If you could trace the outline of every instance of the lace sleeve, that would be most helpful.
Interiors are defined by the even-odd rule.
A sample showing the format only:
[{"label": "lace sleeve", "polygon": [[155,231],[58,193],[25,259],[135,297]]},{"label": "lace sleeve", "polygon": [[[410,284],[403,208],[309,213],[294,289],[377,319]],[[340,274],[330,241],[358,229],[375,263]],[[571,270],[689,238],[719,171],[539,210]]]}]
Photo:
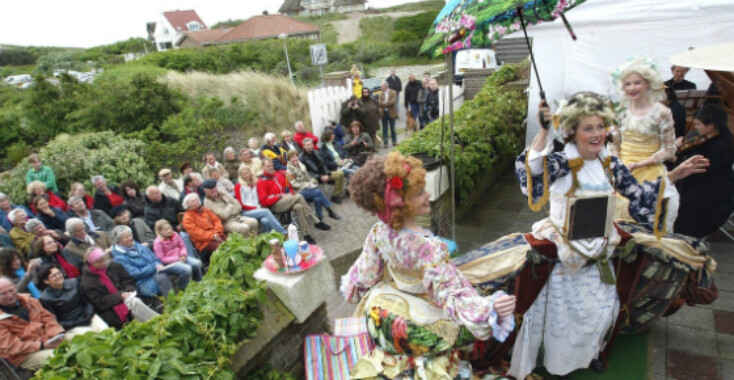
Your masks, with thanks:
[{"label": "lace sleeve", "polygon": [[675,132],[673,116],[669,108],[660,105],[661,109],[658,118],[659,136],[661,144],[659,150],[651,156],[655,160],[656,164],[662,162],[674,156],[676,152],[675,141]]}]

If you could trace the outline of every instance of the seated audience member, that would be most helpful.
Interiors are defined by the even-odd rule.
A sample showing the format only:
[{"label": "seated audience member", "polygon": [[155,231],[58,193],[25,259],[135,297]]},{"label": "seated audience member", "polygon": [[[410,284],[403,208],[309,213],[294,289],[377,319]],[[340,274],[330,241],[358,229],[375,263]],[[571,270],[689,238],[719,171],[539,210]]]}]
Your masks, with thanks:
[{"label": "seated audience member", "polygon": [[56,240],[49,236],[43,236],[35,241],[33,248],[33,257],[40,259],[42,264],[51,264],[59,266],[65,278],[76,278],[80,276],[82,267],[83,260],[77,256],[64,249]]},{"label": "seated audience member", "polygon": [[281,146],[286,152],[292,150],[296,150],[294,151],[300,152],[301,148],[299,144],[295,143],[295,141],[293,141],[293,135],[290,131],[286,130],[285,130],[281,132]]},{"label": "seated audience member", "polygon": [[236,156],[234,148],[230,147],[226,147],[223,152],[223,165],[224,169],[228,174],[228,179],[233,182],[236,182],[238,174],[238,169],[241,163],[241,162]]},{"label": "seated audience member", "polygon": [[293,211],[296,215],[297,224],[304,236],[304,240],[308,241],[311,244],[316,244],[309,232],[309,220],[314,222],[316,228],[323,230],[327,230],[331,227],[319,220],[312,212],[304,198],[299,194],[295,194],[282,175],[274,170],[273,166],[271,161],[267,160],[263,162],[263,174],[258,178],[257,186],[258,198],[260,203],[263,207],[267,207],[274,213],[278,214]]},{"label": "seated audience member", "polygon": [[183,182],[183,178],[187,175],[193,172],[193,167],[190,162],[186,161],[185,161],[179,165],[179,168],[180,176],[176,181],[180,188],[183,188],[184,183]]},{"label": "seated audience member", "polygon": [[41,221],[37,219],[29,219],[26,224],[26,229],[34,234],[35,237],[34,242],[44,236],[48,236],[52,238],[59,243],[62,247],[66,245],[72,239],[64,233],[65,227],[60,230],[53,230],[47,229]]},{"label": "seated audience member", "polygon": [[95,175],[91,179],[92,184],[95,186],[96,190],[94,197],[95,204],[95,208],[104,211],[108,216],[112,208],[121,205],[124,201],[120,194],[118,187],[107,184],[103,176],[99,175]]},{"label": "seated audience member", "polygon": [[201,281],[202,277],[202,262],[196,258],[188,255],[188,251],[184,243],[179,234],[174,231],[171,225],[167,220],[161,219],[156,222],[155,227],[156,238],[153,245],[153,249],[155,254],[164,265],[168,265],[174,263],[182,263],[188,265],[191,269],[191,278],[195,281]]},{"label": "seated audience member", "polygon": [[202,202],[204,197],[203,189],[201,186],[203,180],[200,180],[198,173],[192,173],[187,174],[184,178],[184,185],[183,190],[179,199],[179,202],[182,203],[184,197],[189,194],[196,193],[199,197]]},{"label": "seated audience member", "polygon": [[5,247],[11,248],[15,248],[10,237],[8,233],[4,228],[0,227],[0,248]]},{"label": "seated audience member", "polygon": [[63,342],[59,334],[65,333],[63,327],[59,325],[54,315],[42,307],[41,302],[25,294],[18,294],[14,285],[8,277],[0,276],[0,348],[0,355],[14,366],[34,370],[40,368],[48,358],[53,355],[53,349]]},{"label": "seated audience member", "polygon": [[70,190],[67,199],[76,196],[83,198],[85,204],[89,210],[94,210],[94,198],[87,194],[86,190],[83,184],[79,182],[75,182],[70,186]]},{"label": "seated audience member", "polygon": [[178,229],[179,223],[178,214],[184,212],[184,210],[179,202],[172,198],[163,195],[159,188],[151,184],[146,190],[145,223],[152,229],[154,228],[156,221],[163,219],[167,220],[174,228]]},{"label": "seated audience member", "polygon": [[227,239],[222,222],[212,211],[203,206],[197,194],[189,194],[184,198],[183,205],[185,210],[182,223],[184,229],[188,234],[192,243],[200,253],[200,256],[205,265],[208,265],[210,256],[218,247],[222,243]]},{"label": "seated audience member", "polygon": [[101,318],[95,314],[94,307],[80,291],[80,283],[78,278],[65,279],[60,267],[54,264],[44,264],[39,270],[38,279],[39,283],[43,283],[45,287],[39,299],[44,308],[54,314],[58,322],[66,331],[69,340],[76,335],[80,335],[89,332],[100,332],[110,327]]},{"label": "seated audience member", "polygon": [[40,297],[40,293],[33,280],[39,265],[39,260],[31,260],[28,264],[19,251],[13,248],[0,248],[0,275],[4,276],[10,279],[16,286],[17,291],[21,293],[29,293],[35,298]]},{"label": "seated audience member", "polygon": [[[125,206],[130,213],[132,218],[142,218],[144,215],[145,201],[144,196],[141,192],[138,183],[132,180],[125,180],[120,185],[121,194],[124,200],[122,206]],[[115,218],[110,210],[110,217]]]},{"label": "seated audience member", "polygon": [[259,139],[255,137],[253,137],[248,140],[248,148],[253,155],[253,157],[261,158],[261,154],[260,147]]},{"label": "seated audience member", "polygon": [[334,142],[334,136],[331,130],[326,130],[322,133],[321,140],[321,146],[319,153],[328,170],[335,171],[341,171],[347,178],[354,174],[359,167],[354,164],[342,147]]},{"label": "seated audience member", "polygon": [[333,133],[334,137],[334,143],[340,146],[344,143],[345,132],[342,126],[335,121],[329,121],[324,130],[329,130]]},{"label": "seated audience member", "polygon": [[689,157],[700,155],[708,159],[710,165],[704,173],[694,174],[674,183],[680,195],[680,205],[678,215],[674,227],[674,232],[699,238],[703,238],[711,234],[724,224],[734,210],[734,173],[731,168],[734,163],[734,148],[730,131],[727,124],[727,112],[718,105],[707,105],[700,110],[693,122],[698,134],[695,138],[682,144],[678,150],[678,161],[683,162]]},{"label": "seated audience member", "polygon": [[261,150],[261,154],[264,159],[269,159],[273,161],[274,169],[277,171],[281,171],[283,172],[287,170],[285,152],[277,143],[277,139],[274,133],[269,132],[264,135],[265,144]]},{"label": "seated audience member", "polygon": [[308,202],[314,201],[316,215],[319,220],[323,221],[323,213],[322,208],[326,208],[328,215],[333,219],[338,220],[342,219],[331,209],[331,203],[318,186],[318,182],[310,176],[304,164],[300,162],[296,151],[290,151],[288,154],[288,165],[287,176],[288,182],[296,193],[300,194]]},{"label": "seated audience member", "polygon": [[321,184],[330,183],[334,184],[331,201],[338,204],[341,203],[341,198],[344,190],[345,176],[343,172],[337,170],[333,171],[329,170],[324,162],[322,157],[314,148],[313,142],[309,139],[303,140],[303,149],[299,155],[299,159],[306,167],[310,176],[314,178]]},{"label": "seated audience member", "polygon": [[215,159],[214,153],[209,152],[204,155],[204,161],[205,165],[202,169],[201,174],[204,180],[212,178],[210,174],[211,170],[215,170],[219,171],[221,177],[228,178],[228,174],[221,164]]},{"label": "seated audience member", "polygon": [[9,213],[14,209],[19,208],[24,210],[29,217],[33,217],[34,213],[29,209],[24,206],[11,204],[9,197],[4,193],[0,192],[0,225],[6,232],[10,231],[14,227],[11,221],[8,217]]},{"label": "seated audience member", "polygon": [[232,195],[234,191],[234,185],[229,179],[220,177],[219,170],[212,170],[210,173],[210,179],[216,181],[216,188],[220,191],[224,193]]},{"label": "seated audience member", "polygon": [[69,216],[65,211],[59,208],[50,206],[46,198],[42,196],[39,196],[33,199],[33,207],[36,211],[36,218],[42,222],[51,229],[56,230],[63,230],[66,222]]},{"label": "seated audience member", "polygon": [[685,67],[673,65],[671,66],[671,70],[673,77],[663,83],[669,88],[671,88],[675,91],[682,90],[693,90],[697,89],[696,84],[684,79],[689,69]]},{"label": "seated audience member", "polygon": [[47,189],[45,184],[40,181],[32,181],[27,187],[27,192],[29,195],[29,203],[31,206],[31,210],[34,214],[36,211],[33,205],[33,199],[37,197],[42,197],[46,198],[51,206],[54,207],[59,208],[65,211],[67,210],[67,204],[62,200],[54,193]]},{"label": "seated audience member", "polygon": [[183,263],[163,265],[151,250],[133,240],[131,228],[124,226],[116,226],[111,233],[114,243],[111,251],[114,261],[122,265],[125,269],[135,280],[139,291],[142,296],[151,297],[158,295],[166,297],[173,288],[173,284],[168,274],[177,276],[176,286],[180,289],[185,289],[191,277],[191,268]]},{"label": "seated audience member", "polygon": [[105,231],[95,231],[87,232],[86,225],[83,220],[75,217],[71,217],[67,220],[66,227],[66,232],[71,238],[70,242],[66,245],[65,249],[82,259],[90,246],[98,246],[108,250],[112,245],[112,241]]},{"label": "seated audience member", "polygon": [[356,121],[349,125],[349,132],[346,136],[342,148],[354,162],[358,166],[363,166],[371,156],[374,150],[374,143],[368,133],[363,131],[363,125]]},{"label": "seated audience member", "polygon": [[89,231],[102,231],[109,232],[114,226],[113,219],[109,216],[111,210],[106,213],[98,209],[88,210],[82,198],[75,196],[69,199],[69,205],[70,207],[69,216],[78,218],[83,220],[86,226]]},{"label": "seated audience member", "polygon": [[38,155],[34,153],[28,156],[28,160],[30,168],[26,174],[26,185],[28,185],[34,181],[39,181],[43,183],[48,190],[58,195],[59,191],[56,181],[54,172],[50,167],[43,165]]},{"label": "seated audience member", "polygon": [[236,232],[244,236],[256,236],[258,232],[258,223],[256,219],[246,217],[241,215],[242,209],[241,205],[232,196],[217,189],[215,181],[211,179],[204,181],[203,187],[205,194],[204,206],[213,212],[219,218],[223,225],[225,234]]},{"label": "seated audience member", "polygon": [[28,258],[33,240],[35,239],[35,235],[31,231],[27,230],[26,226],[28,218],[24,210],[19,208],[12,210],[8,216],[13,223],[13,228],[8,232],[14,246],[24,255],[24,258]]},{"label": "seated audience member", "polygon": [[127,273],[123,266],[111,260],[108,254],[100,247],[93,247],[87,254],[85,260],[87,265],[84,269],[80,283],[82,291],[94,307],[96,312],[109,326],[119,330],[127,323],[133,319],[144,322],[159,314],[151,309],[136,295],[137,289],[134,278]]},{"label": "seated audience member", "polygon": [[171,169],[165,168],[159,171],[158,175],[162,182],[158,186],[158,187],[162,194],[176,200],[179,199],[182,190],[182,186],[177,181],[173,179]]},{"label": "seated audience member", "polygon": [[239,170],[239,180],[235,188],[235,197],[242,207],[242,215],[248,217],[258,220],[262,231],[267,232],[274,230],[285,235],[287,232],[270,210],[261,206],[258,199],[255,177],[249,167],[243,166]]},{"label": "seated audience member", "polygon": [[[318,139],[313,133],[306,131],[304,122],[299,120],[295,123],[294,127],[296,131],[294,135],[293,139],[302,149],[304,145],[303,143],[304,139],[310,139],[316,147],[318,143]],[[317,149],[319,148],[314,148]]]},{"label": "seated audience member", "polygon": [[152,245],[155,239],[155,235],[152,229],[148,226],[143,218],[132,218],[129,211],[125,206],[120,206],[113,208],[112,213],[115,226],[120,225],[131,227],[130,228],[132,232],[134,241],[138,242],[147,247],[152,249]]},{"label": "seated audience member", "polygon": [[245,167],[250,168],[253,173],[258,177],[262,172],[262,162],[259,158],[255,157],[249,149],[246,148],[241,151],[240,157],[241,161],[240,168]]}]

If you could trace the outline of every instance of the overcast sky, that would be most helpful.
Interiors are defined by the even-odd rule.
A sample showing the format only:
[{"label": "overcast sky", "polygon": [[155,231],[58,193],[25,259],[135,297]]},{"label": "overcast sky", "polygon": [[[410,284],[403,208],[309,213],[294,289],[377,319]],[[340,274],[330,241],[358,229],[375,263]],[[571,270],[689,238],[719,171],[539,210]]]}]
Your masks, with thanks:
[{"label": "overcast sky", "polygon": [[[133,37],[146,37],[146,23],[156,21],[163,11],[194,9],[208,26],[229,19],[244,19],[260,14],[265,10],[272,14],[277,12],[283,0],[132,0],[120,1],[86,0],[3,0],[0,9],[0,44],[8,44],[26,46],[44,46],[89,47],[107,44]],[[417,0],[369,0],[367,5],[376,8],[381,8],[415,1]]]}]

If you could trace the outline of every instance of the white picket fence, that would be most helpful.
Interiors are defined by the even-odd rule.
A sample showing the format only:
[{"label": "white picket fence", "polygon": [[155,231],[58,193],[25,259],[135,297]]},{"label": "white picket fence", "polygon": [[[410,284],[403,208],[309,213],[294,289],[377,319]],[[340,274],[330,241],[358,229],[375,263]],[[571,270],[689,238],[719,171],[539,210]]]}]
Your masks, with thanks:
[{"label": "white picket fence", "polygon": [[[349,98],[352,94],[351,80],[347,80],[347,87],[329,87],[313,89],[308,92],[308,96],[311,116],[311,123],[314,135],[319,136],[327,123],[331,120],[339,121],[341,104]],[[440,96],[440,106],[441,114],[448,114],[449,110],[448,104],[449,98],[448,86],[439,86]],[[453,84],[453,96],[454,110],[460,108],[464,100],[462,87]],[[401,104],[403,100],[399,100]]]}]

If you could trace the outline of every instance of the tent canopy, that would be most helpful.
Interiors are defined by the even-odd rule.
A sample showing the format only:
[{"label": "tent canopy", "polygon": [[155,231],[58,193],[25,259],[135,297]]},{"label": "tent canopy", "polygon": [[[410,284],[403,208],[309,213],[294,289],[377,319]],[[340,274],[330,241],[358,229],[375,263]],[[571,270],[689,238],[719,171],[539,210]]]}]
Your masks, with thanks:
[{"label": "tent canopy", "polygon": [[[719,44],[732,41],[731,32],[734,28],[734,0],[695,0],[681,1],[659,0],[590,0],[567,13],[567,17],[579,39],[573,42],[561,22],[546,23],[528,28],[528,32],[533,39],[533,48],[541,79],[551,107],[555,110],[555,102],[580,91],[592,91],[618,99],[609,73],[631,56],[639,55],[651,57],[657,61],[660,72],[665,80],[671,77],[669,58],[690,48]],[[531,142],[540,127],[535,116],[539,102],[538,85],[531,76],[529,96],[527,143]],[[706,89],[711,82],[701,69],[692,69],[686,77],[701,89]]]}]

